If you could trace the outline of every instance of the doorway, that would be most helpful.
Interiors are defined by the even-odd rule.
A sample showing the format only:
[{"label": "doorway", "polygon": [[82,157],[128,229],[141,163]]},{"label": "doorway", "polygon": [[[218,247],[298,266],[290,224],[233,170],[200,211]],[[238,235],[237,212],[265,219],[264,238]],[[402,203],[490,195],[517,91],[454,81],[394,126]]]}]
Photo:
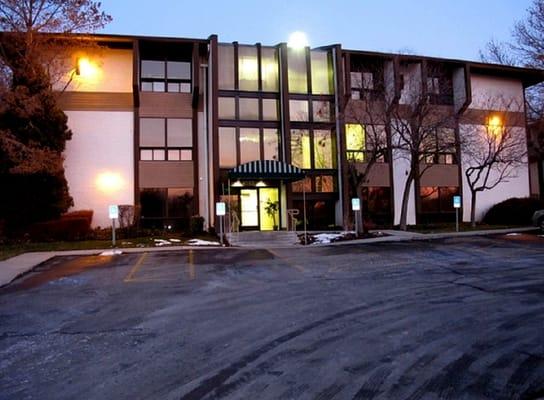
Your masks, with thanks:
[{"label": "doorway", "polygon": [[280,225],[279,195],[279,188],[256,188],[240,189],[240,196],[241,227],[246,230],[272,230],[276,228]]}]

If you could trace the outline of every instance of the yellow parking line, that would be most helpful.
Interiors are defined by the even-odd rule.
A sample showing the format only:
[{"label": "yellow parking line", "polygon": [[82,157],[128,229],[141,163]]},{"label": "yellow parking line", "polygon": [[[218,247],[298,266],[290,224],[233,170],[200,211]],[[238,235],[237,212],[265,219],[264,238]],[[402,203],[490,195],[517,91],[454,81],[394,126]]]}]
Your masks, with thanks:
[{"label": "yellow parking line", "polygon": [[148,254],[146,251],[145,253],[143,253],[135,264],[132,268],[127,276],[125,277],[124,282],[129,282],[134,281],[133,277],[136,273],[143,263]]}]

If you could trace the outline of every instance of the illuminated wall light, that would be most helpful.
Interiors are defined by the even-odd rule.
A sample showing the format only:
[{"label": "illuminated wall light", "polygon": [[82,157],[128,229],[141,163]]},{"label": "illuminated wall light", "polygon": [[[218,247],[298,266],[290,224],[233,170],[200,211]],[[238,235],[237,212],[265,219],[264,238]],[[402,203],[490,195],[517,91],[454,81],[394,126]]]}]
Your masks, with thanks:
[{"label": "illuminated wall light", "polygon": [[488,120],[488,132],[492,135],[496,137],[502,136],[503,124],[501,117],[497,115],[492,115]]},{"label": "illuminated wall light", "polygon": [[307,36],[304,32],[298,31],[292,33],[289,37],[288,41],[288,45],[290,48],[297,49],[302,49],[310,45]]},{"label": "illuminated wall light", "polygon": [[256,187],[265,187],[267,186],[265,182],[261,180],[256,183]]},{"label": "illuminated wall light", "polygon": [[96,183],[97,188],[101,191],[105,193],[111,193],[116,192],[124,188],[124,181],[119,173],[111,172],[104,172],[97,175],[95,183]]},{"label": "illuminated wall light", "polygon": [[238,180],[231,185],[233,187],[243,187],[243,183],[239,180]]},{"label": "illuminated wall light", "polygon": [[76,75],[82,78],[92,80],[97,78],[99,74],[99,69],[97,65],[86,57],[82,57],[77,59],[76,66]]}]

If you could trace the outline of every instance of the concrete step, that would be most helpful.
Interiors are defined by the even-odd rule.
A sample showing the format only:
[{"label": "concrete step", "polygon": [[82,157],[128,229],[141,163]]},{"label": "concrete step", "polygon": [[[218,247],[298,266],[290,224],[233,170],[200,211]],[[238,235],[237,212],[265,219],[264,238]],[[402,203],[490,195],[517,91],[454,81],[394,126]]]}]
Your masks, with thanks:
[{"label": "concrete step", "polygon": [[299,244],[299,240],[296,232],[278,231],[249,231],[247,232],[226,233],[227,239],[232,246],[247,247],[274,247],[287,246]]}]

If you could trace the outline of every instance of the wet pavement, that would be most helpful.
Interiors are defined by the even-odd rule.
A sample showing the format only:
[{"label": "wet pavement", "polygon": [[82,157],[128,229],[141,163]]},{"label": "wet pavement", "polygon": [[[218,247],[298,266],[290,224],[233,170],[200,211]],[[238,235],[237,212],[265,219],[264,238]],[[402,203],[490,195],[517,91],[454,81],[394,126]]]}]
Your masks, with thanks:
[{"label": "wet pavement", "polygon": [[190,399],[536,399],[544,396],[544,239],[534,233],[444,240],[266,250],[210,249],[112,256],[56,257],[0,292],[0,399],[71,399],[75,398]]}]

